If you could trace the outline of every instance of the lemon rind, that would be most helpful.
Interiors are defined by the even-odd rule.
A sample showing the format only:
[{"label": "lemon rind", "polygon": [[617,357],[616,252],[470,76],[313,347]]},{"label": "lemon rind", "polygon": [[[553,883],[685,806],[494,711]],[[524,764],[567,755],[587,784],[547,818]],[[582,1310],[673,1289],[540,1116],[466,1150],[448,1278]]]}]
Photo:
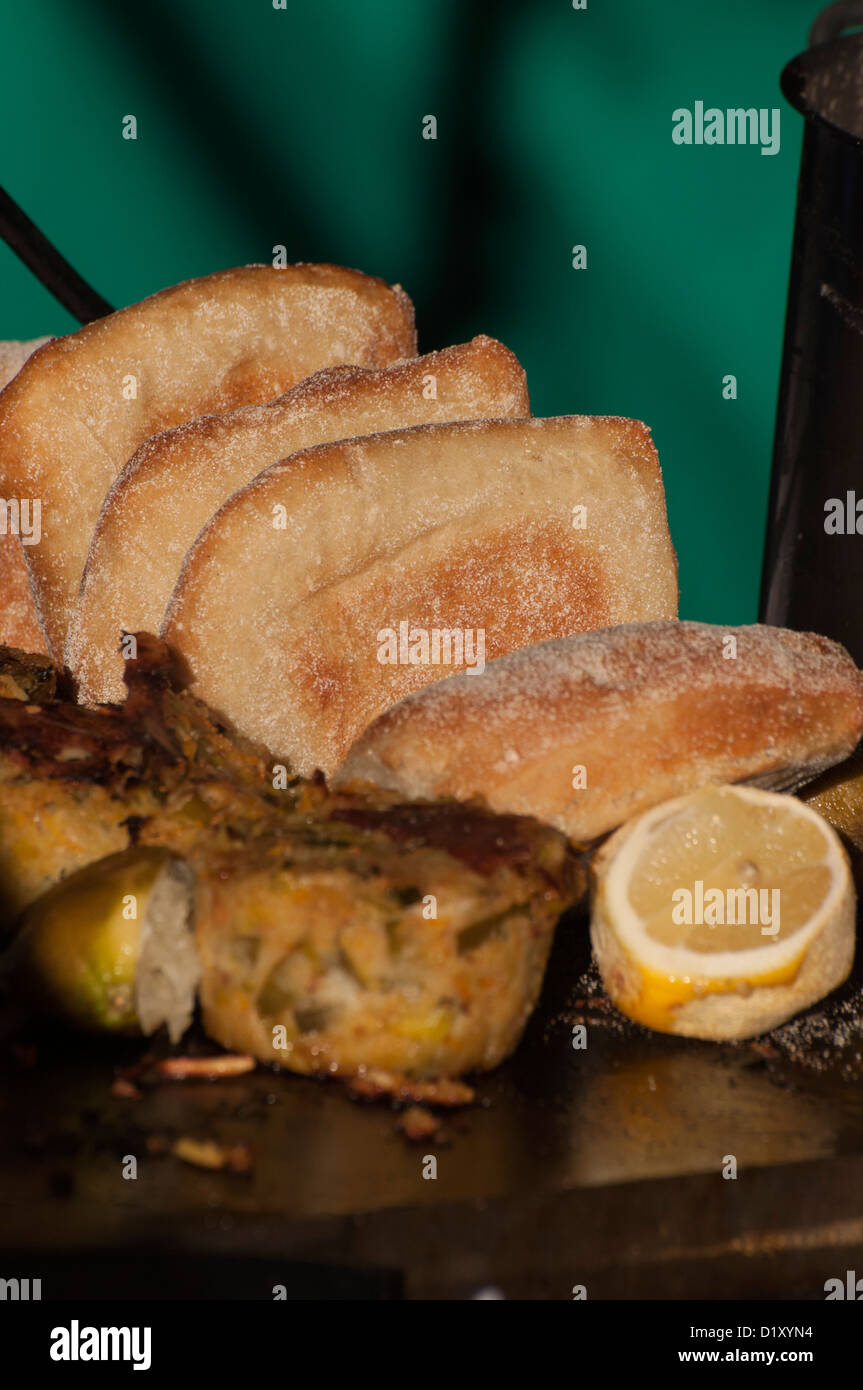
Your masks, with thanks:
[{"label": "lemon rind", "polygon": [[[648,955],[643,950],[646,940],[638,915],[628,899],[629,873],[654,824],[674,814],[678,808],[692,800],[692,792],[651,809],[617,833],[622,838],[614,849],[615,835],[600,854],[608,852],[608,870],[604,890],[610,916],[616,924],[616,935],[637,963],[657,973],[682,979],[758,981],[758,977],[776,972],[803,955],[829,919],[839,911],[850,882],[850,867],[839,837],[816,811],[795,799],[793,815],[807,819],[822,833],[825,849],[823,863],[831,873],[831,886],[813,919],[782,942],[766,938],[764,945],[736,952],[724,952],[712,955],[650,942]],[[791,803],[790,796],[737,785],[732,789],[735,795],[760,804]]]}]

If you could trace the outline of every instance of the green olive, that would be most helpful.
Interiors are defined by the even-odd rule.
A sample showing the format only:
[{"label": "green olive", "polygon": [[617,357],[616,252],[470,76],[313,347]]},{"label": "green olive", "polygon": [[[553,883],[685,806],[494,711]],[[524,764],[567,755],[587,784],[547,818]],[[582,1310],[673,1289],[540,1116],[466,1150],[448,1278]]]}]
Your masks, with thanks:
[{"label": "green olive", "polygon": [[[16,948],[18,973],[29,998],[39,1009],[87,1031],[132,1034],[151,1031],[169,1016],[154,1018],[154,1008],[141,998],[142,976],[164,978],[165,939],[163,921],[167,914],[180,961],[188,948],[189,884],[184,866],[165,850],[144,847],[113,855],[88,866],[59,883],[26,910]],[[154,960],[153,942],[157,943],[163,960]]]}]

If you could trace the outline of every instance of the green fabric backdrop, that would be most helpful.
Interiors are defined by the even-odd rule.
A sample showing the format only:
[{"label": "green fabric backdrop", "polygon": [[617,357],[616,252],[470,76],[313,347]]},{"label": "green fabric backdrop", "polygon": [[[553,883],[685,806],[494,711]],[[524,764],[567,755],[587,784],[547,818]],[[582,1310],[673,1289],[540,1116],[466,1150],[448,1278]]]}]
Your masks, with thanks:
[{"label": "green fabric backdrop", "polygon": [[[612,413],[638,416],[650,424],[660,453],[681,569],[682,615],[729,623],[755,618],[801,128],[777,90],[780,68],[802,48],[818,5],[810,0],[590,0],[582,12],[568,0],[289,0],[283,11],[268,0],[151,0],[137,5],[105,0],[8,0],[0,10],[0,181],[95,286],[119,306],[175,281],[236,263],[269,259],[277,242],[295,259],[337,261],[404,283],[417,305],[421,347],[428,349],[486,330],[510,343],[527,368],[535,413]],[[678,147],[671,142],[671,112],[700,100],[718,107],[782,107],[781,151],[771,158],[750,147]],[[0,337],[28,337],[76,326],[7,250],[0,246]],[[572,269],[571,247],[587,244],[588,269]],[[122,117],[137,116],[138,141],[122,139]],[[422,139],[422,117],[437,116],[438,140]],[[722,377],[737,376],[738,399],[723,400]]]}]

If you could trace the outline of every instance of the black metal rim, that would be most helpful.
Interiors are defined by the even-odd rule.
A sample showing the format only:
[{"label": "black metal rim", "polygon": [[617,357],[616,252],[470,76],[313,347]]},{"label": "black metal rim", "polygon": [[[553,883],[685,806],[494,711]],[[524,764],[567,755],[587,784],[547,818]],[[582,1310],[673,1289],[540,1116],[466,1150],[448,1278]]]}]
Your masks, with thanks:
[{"label": "black metal rim", "polygon": [[782,93],[791,106],[808,120],[824,127],[857,149],[863,148],[863,137],[857,136],[830,120],[809,104],[806,95],[807,80],[813,67],[838,56],[851,45],[863,49],[863,33],[844,36],[818,45],[799,54],[786,65],[781,74],[780,85]]}]

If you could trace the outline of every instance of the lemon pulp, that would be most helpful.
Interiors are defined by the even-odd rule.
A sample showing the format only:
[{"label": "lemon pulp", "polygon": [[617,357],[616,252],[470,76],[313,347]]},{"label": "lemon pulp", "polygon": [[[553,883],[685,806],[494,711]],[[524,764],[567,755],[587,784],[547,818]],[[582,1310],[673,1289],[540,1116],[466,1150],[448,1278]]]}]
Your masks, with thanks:
[{"label": "lemon pulp", "polygon": [[[825,860],[827,845],[819,825],[792,813],[792,807],[751,802],[724,788],[710,788],[680,811],[654,826],[632,870],[628,891],[630,904],[642,922],[645,935],[658,944],[708,955],[757,949],[766,951],[789,939],[811,920],[831,889],[832,874]],[[723,905],[717,914],[726,921],[685,922],[682,911],[675,912],[675,893],[684,888],[696,902],[700,882],[702,900],[718,888]],[[778,891],[779,931],[762,931],[763,926],[772,927],[773,893]],[[746,920],[728,922],[730,914]],[[748,896],[729,896],[742,889]]]}]

